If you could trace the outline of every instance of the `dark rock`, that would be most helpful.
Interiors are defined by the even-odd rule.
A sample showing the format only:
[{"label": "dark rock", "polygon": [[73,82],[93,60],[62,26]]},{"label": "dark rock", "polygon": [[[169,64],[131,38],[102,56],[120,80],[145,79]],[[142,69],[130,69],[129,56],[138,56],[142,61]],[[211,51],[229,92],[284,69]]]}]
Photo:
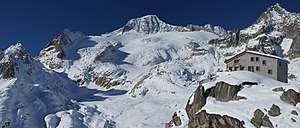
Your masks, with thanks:
[{"label": "dark rock", "polygon": [[205,92],[206,96],[211,96],[215,98],[216,98],[217,101],[227,102],[233,100],[237,100],[237,94],[240,90],[241,88],[240,84],[239,86],[235,85],[231,85],[226,83],[222,81],[217,83],[216,82],[216,86],[209,89]]},{"label": "dark rock", "polygon": [[11,59],[8,59],[8,60],[2,63],[0,63],[0,74],[1,74],[3,78],[7,79],[15,77],[15,69],[17,68],[17,64]]},{"label": "dark rock", "polygon": [[274,127],[271,121],[270,121],[268,116],[266,115],[265,115],[262,120],[262,125],[260,125],[266,127],[270,128],[274,128]]},{"label": "dark rock", "polygon": [[281,100],[293,105],[296,106],[296,104],[300,102],[300,93],[299,93],[292,89],[290,89],[288,90],[283,92],[282,96],[280,98]]},{"label": "dark rock", "polygon": [[180,126],[182,123],[180,118],[177,114],[176,112],[175,112],[172,117],[172,121],[175,125],[176,126]]},{"label": "dark rock", "polygon": [[293,118],[291,118],[292,122],[296,122],[297,121]]},{"label": "dark rock", "polygon": [[259,109],[256,109],[254,113],[254,117],[251,119],[251,123],[256,127],[258,128],[262,125],[264,113]]},{"label": "dark rock", "polygon": [[191,119],[189,122],[188,127],[191,128],[244,128],[244,122],[239,120],[236,118],[231,117],[226,115],[222,116],[217,114],[210,114],[205,112],[207,111],[203,110],[202,111],[196,114],[195,118]]},{"label": "dark rock", "polygon": [[113,79],[108,77],[110,75],[104,75],[106,74],[102,75],[98,75],[94,73],[92,75],[92,79],[94,83],[95,81],[95,84],[101,87],[110,88],[121,84],[121,82],[117,81],[113,81]]},{"label": "dark rock", "polygon": [[177,114],[176,112],[175,112],[172,117],[172,120],[168,122],[165,124],[165,128],[171,128],[175,125],[176,126],[180,126],[182,123],[180,118]]},{"label": "dark rock", "polygon": [[4,56],[4,49],[1,49],[0,47],[0,59],[1,61]]},{"label": "dark rock", "polygon": [[291,114],[296,115],[298,115],[297,111],[293,110],[292,112],[291,110]]},{"label": "dark rock", "polygon": [[256,82],[243,82],[242,85],[258,85],[258,83]]},{"label": "dark rock", "polygon": [[186,106],[186,111],[189,118],[190,119],[194,118],[194,117],[196,113],[197,112],[202,109],[202,108],[206,103],[206,97],[204,92],[204,88],[201,84],[196,90],[194,93],[194,97],[193,102],[192,104],[189,104],[190,100],[188,102]]},{"label": "dark rock", "polygon": [[280,87],[272,89],[272,91],[276,92],[280,92],[284,91],[283,87]]},{"label": "dark rock", "polygon": [[274,104],[273,104],[269,111],[268,112],[269,115],[272,116],[278,116],[282,113],[280,113],[280,109],[279,106],[278,106]]}]

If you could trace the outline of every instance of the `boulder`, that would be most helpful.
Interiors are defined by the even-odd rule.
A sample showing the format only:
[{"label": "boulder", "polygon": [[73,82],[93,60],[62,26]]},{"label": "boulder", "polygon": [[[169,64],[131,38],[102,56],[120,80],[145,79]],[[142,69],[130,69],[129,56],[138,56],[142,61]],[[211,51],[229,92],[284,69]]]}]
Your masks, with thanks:
[{"label": "boulder", "polygon": [[296,122],[297,121],[293,118],[291,118],[292,122]]},{"label": "boulder", "polygon": [[182,123],[180,118],[177,114],[176,112],[175,112],[172,117],[172,122],[173,122],[175,126],[180,126]]},{"label": "boulder", "polygon": [[291,114],[296,115],[298,115],[297,111],[293,110],[292,112],[291,110]]},{"label": "boulder", "polygon": [[279,106],[278,106],[274,104],[273,104],[269,111],[268,112],[269,115],[274,117],[275,116],[279,116],[281,114],[280,111],[280,110]]},{"label": "boulder", "polygon": [[268,116],[266,114],[262,119],[262,125],[261,126],[270,128],[274,128],[274,127],[271,121],[270,121]]},{"label": "boulder", "polygon": [[202,111],[196,114],[195,118],[191,119],[189,122],[188,127],[191,128],[244,128],[244,122],[239,120],[236,118],[231,117],[226,115],[222,116],[217,114],[210,114],[208,113],[204,110],[202,110]]},{"label": "boulder", "polygon": [[284,91],[284,88],[283,87],[280,87],[272,89],[272,91],[276,92],[280,92]]},{"label": "boulder", "polygon": [[264,113],[259,109],[256,109],[254,113],[254,117],[251,119],[251,123],[256,127],[258,128],[262,125]]},{"label": "boulder", "polygon": [[217,83],[216,82],[216,86],[209,89],[205,92],[206,96],[211,96],[215,98],[216,98],[217,101],[227,102],[229,101],[236,100],[238,99],[237,94],[241,89],[241,86],[239,85],[231,85],[222,81]]},{"label": "boulder", "polygon": [[282,96],[279,98],[283,101],[286,102],[295,106],[296,106],[296,104],[300,102],[300,93],[299,93],[292,89],[290,89],[288,90],[283,92]]}]

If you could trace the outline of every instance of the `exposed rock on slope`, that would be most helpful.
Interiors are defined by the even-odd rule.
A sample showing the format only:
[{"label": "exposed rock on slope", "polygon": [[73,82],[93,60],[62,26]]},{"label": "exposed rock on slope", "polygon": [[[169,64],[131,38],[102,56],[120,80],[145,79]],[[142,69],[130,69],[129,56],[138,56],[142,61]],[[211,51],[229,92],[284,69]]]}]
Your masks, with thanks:
[{"label": "exposed rock on slope", "polygon": [[205,93],[207,96],[211,96],[215,98],[216,98],[217,102],[218,101],[226,102],[234,100],[238,100],[238,98],[237,93],[241,90],[241,86],[239,85],[231,85],[222,81],[217,83],[216,82],[216,86],[211,88],[207,89]]},{"label": "exposed rock on slope", "polygon": [[[7,79],[10,78],[14,78],[16,72],[22,72],[22,70],[24,65],[25,72],[30,75],[34,67],[33,66],[31,63],[32,63],[32,59],[29,55],[25,49],[21,44],[22,43],[16,43],[14,44],[4,51],[1,51],[0,54],[0,74],[1,74],[3,78]],[[22,68],[22,69],[18,69],[21,68]]]},{"label": "exposed rock on slope", "polygon": [[[192,98],[191,96],[190,98],[187,105],[186,106],[186,112],[187,112],[190,119],[191,119],[195,118],[195,114],[200,110],[202,109],[202,108],[206,103],[206,99],[207,97],[205,96],[204,87],[200,85],[193,94]],[[191,101],[191,105],[190,103]]]},{"label": "exposed rock on slope", "polygon": [[290,89],[288,90],[283,92],[282,96],[280,97],[282,101],[284,101],[295,106],[296,106],[296,104],[300,102],[300,93],[299,93],[292,89]]},{"label": "exposed rock on slope", "polygon": [[239,120],[239,119],[231,117],[226,115],[222,116],[218,114],[210,114],[205,111],[206,110],[201,110],[201,111],[197,113],[193,119],[190,119],[188,127],[191,128],[244,128],[244,122]]},{"label": "exposed rock on slope", "polygon": [[216,114],[207,114],[205,110],[201,110],[203,106],[205,106],[208,95],[213,97],[218,101],[226,102],[237,99],[237,94],[240,90],[241,86],[234,85],[230,85],[222,81],[221,82],[217,82],[215,87],[210,88],[205,91],[204,92],[204,88],[201,84],[190,98],[186,106],[186,111],[190,120],[189,123],[189,127],[191,128],[204,127],[212,127],[216,128],[223,127],[231,127],[242,128],[244,123],[240,121],[237,119],[227,116],[223,116]]}]

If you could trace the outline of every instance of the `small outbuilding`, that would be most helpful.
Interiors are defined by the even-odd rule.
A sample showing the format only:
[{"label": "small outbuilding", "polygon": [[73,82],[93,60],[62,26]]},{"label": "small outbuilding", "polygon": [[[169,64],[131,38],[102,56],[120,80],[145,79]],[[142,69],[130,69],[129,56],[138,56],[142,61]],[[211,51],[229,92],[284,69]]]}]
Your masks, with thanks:
[{"label": "small outbuilding", "polygon": [[288,65],[289,61],[283,58],[276,56],[263,53],[255,51],[244,51],[226,60],[225,61],[226,65],[226,70],[229,71],[237,71],[244,70],[254,72],[273,79],[283,82],[287,83],[288,78],[287,73],[288,75]]}]

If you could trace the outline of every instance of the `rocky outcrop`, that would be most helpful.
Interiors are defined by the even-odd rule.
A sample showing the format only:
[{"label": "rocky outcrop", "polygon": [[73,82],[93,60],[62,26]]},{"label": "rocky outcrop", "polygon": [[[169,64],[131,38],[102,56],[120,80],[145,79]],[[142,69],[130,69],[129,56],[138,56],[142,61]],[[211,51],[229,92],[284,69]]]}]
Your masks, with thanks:
[{"label": "rocky outcrop", "polygon": [[4,49],[1,49],[0,47],[0,62],[4,56]]},{"label": "rocky outcrop", "polygon": [[190,128],[244,128],[244,122],[239,120],[236,118],[231,117],[226,115],[222,116],[217,114],[210,114],[208,113],[204,110],[203,110],[199,112],[195,115],[195,118],[191,119],[190,120],[188,126]]},{"label": "rocky outcrop", "polygon": [[269,115],[274,117],[275,116],[279,116],[281,114],[279,106],[278,106],[274,104],[273,104],[268,112]]},{"label": "rocky outcrop", "polygon": [[237,94],[241,89],[241,85],[231,85],[226,83],[222,81],[215,84],[217,85],[209,89],[207,89],[206,93],[205,91],[206,96],[211,96],[215,98],[216,98],[217,101],[227,102],[233,100],[237,100],[239,99],[237,95]]},{"label": "rocky outcrop", "polygon": [[19,72],[19,69],[18,64],[26,64],[28,69],[25,69],[28,74],[29,74],[32,72],[33,68],[31,64],[33,60],[32,59],[29,55],[27,51],[25,49],[21,44],[22,43],[18,42],[12,45],[4,51],[5,50],[0,50],[0,74],[4,79],[14,78],[17,72]]},{"label": "rocky outcrop", "polygon": [[222,82],[217,82],[215,86],[206,90],[206,92],[202,85],[199,86],[190,98],[186,106],[186,111],[188,115],[189,119],[189,128],[211,127],[217,128],[222,127],[229,127],[238,128],[243,127],[244,122],[240,121],[239,120],[232,117],[230,117],[226,115],[223,116],[215,114],[207,114],[205,110],[201,110],[202,108],[206,103],[206,99],[210,96],[216,98],[217,101],[227,102],[233,100],[237,100],[241,98],[236,94],[240,91],[241,87],[242,86],[235,85],[231,85],[221,81]]},{"label": "rocky outcrop", "polygon": [[296,104],[300,102],[300,93],[299,93],[292,89],[290,89],[288,90],[283,92],[282,96],[279,98],[283,101],[286,102],[295,106],[296,106]]},{"label": "rocky outcrop", "polygon": [[8,59],[4,62],[0,63],[0,73],[4,79],[7,79],[15,77],[15,70],[17,66],[17,65],[12,59]]},{"label": "rocky outcrop", "polygon": [[56,53],[56,57],[62,59],[66,56],[65,50],[63,49],[69,45],[71,45],[77,41],[82,39],[85,38],[85,35],[80,32],[72,32],[68,29],[65,29],[61,34],[56,36],[46,44],[45,48],[41,52],[39,56],[43,56],[45,53],[49,51],[54,51],[52,52]]},{"label": "rocky outcrop", "polygon": [[94,73],[93,73],[92,77],[92,81],[96,83],[95,84],[101,87],[108,88],[110,88],[121,84],[121,82],[115,80],[114,82],[113,78],[109,78],[109,76],[107,75],[98,75]]},{"label": "rocky outcrop", "polygon": [[[205,96],[204,88],[201,84],[196,90],[193,95],[195,96],[191,97],[192,98],[194,99],[189,99],[189,100],[186,106],[186,111],[188,115],[189,119],[193,119],[194,118],[196,113],[200,110],[201,110],[204,105],[206,104],[206,100],[207,96]],[[190,100],[194,101],[190,104]]]}]

